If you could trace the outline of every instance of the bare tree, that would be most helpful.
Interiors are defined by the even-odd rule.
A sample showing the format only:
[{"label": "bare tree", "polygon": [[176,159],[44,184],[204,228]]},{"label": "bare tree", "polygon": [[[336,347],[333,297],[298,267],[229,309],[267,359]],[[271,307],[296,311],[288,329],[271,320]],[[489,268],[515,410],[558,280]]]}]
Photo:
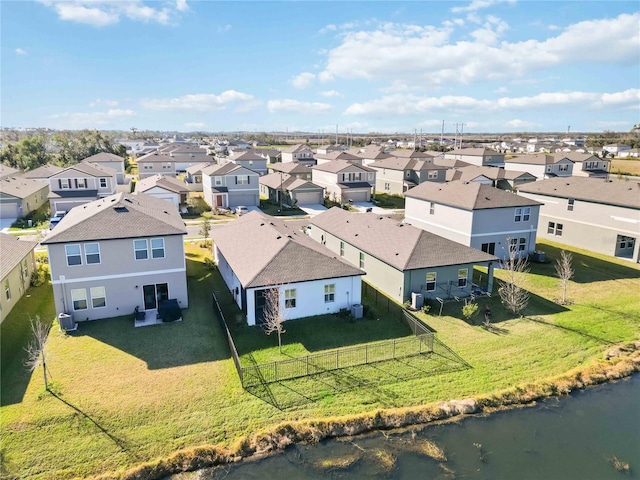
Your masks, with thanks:
[{"label": "bare tree", "polygon": [[498,291],[502,304],[515,315],[518,315],[528,304],[530,293],[524,288],[526,284],[526,276],[529,271],[529,264],[526,256],[518,256],[517,245],[512,244],[509,238],[507,238],[507,244],[509,248],[508,260],[500,260],[500,268],[505,272],[506,276],[505,280],[499,280],[500,285]]},{"label": "bare tree", "polygon": [[560,280],[560,285],[563,291],[562,296],[562,304],[565,304],[567,301],[566,297],[566,293],[568,282],[573,276],[575,272],[572,267],[572,254],[562,249],[560,253],[560,258],[556,259],[555,268],[556,273]]},{"label": "bare tree", "polygon": [[202,221],[200,229],[200,235],[203,237],[204,241],[204,248],[208,248],[208,241],[210,232],[211,224],[209,218],[205,217]]},{"label": "bare tree", "polygon": [[33,372],[41,364],[43,368],[43,374],[45,389],[49,391],[48,379],[46,362],[47,356],[46,342],[50,328],[41,321],[39,315],[30,320],[30,326],[33,336],[33,338],[25,349],[27,353],[27,357],[24,364]]},{"label": "bare tree", "polygon": [[273,287],[264,291],[265,304],[263,310],[263,315],[264,319],[263,328],[266,334],[270,335],[275,332],[278,336],[279,351],[282,353],[282,348],[281,335],[286,332],[283,324],[285,320],[285,304],[280,301],[280,291],[278,287]]}]

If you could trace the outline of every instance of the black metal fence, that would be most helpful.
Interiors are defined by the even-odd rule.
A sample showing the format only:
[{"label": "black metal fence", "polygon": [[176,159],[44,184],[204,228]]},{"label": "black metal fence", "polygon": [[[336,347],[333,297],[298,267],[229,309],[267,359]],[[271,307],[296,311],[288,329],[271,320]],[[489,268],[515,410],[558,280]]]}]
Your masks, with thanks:
[{"label": "black metal fence", "polygon": [[[241,383],[244,388],[307,376],[324,372],[424,354],[434,352],[434,334],[412,314],[393,302],[398,308],[398,320],[406,322],[414,336],[392,339],[358,346],[341,348],[302,357],[262,364],[242,365],[215,293],[212,293],[213,303],[222,329],[226,337]],[[389,309],[396,307],[389,304]]]}]

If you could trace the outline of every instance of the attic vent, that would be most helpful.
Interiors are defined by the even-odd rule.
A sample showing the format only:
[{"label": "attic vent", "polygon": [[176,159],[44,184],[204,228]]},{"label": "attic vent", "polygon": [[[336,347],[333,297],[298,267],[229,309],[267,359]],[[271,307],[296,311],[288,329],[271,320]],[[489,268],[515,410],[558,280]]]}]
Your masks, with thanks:
[{"label": "attic vent", "polygon": [[397,226],[402,227],[405,225],[402,223],[401,223]]},{"label": "attic vent", "polygon": [[292,239],[293,237],[291,235],[287,235],[288,238]]},{"label": "attic vent", "polygon": [[264,226],[265,225],[264,221],[263,223],[260,223],[260,226]]},{"label": "attic vent", "polygon": [[119,213],[123,213],[128,212],[128,209],[126,207],[122,206],[116,206],[118,207],[114,207],[114,211],[118,212]]},{"label": "attic vent", "polygon": [[116,201],[116,198],[112,198],[111,201],[112,203]]},{"label": "attic vent", "polygon": [[277,239],[281,239],[282,238],[279,234],[276,238]]},{"label": "attic vent", "polygon": [[490,198],[489,197],[485,197],[485,200],[490,201]]},{"label": "attic vent", "polygon": [[357,238],[358,234],[358,233],[356,233],[355,235]]}]

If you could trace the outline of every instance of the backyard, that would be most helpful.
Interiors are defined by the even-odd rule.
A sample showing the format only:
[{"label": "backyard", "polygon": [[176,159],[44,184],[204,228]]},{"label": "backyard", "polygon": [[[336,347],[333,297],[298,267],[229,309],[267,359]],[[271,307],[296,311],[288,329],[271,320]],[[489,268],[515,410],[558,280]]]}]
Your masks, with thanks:
[{"label": "backyard", "polygon": [[[528,280],[532,298],[523,318],[511,319],[496,297],[479,301],[480,312],[488,302],[493,314],[493,328],[483,328],[479,318],[463,321],[460,301],[446,304],[440,317],[433,308],[429,314],[417,314],[443,341],[469,364],[442,361],[442,356],[436,355],[379,363],[266,386],[249,391],[242,389],[222,331],[213,315],[211,292],[218,292],[242,354],[264,361],[280,357],[276,339],[239,324],[242,317],[230,300],[229,292],[216,270],[209,270],[202,261],[207,252],[194,244],[187,246],[187,266],[190,308],[184,311],[182,322],[135,329],[129,316],[81,324],[78,331],[65,335],[54,325],[48,339],[49,367],[55,396],[44,391],[41,368],[32,373],[22,367],[29,315],[49,320],[54,316],[50,285],[31,290],[0,326],[2,338],[2,474],[11,477],[46,479],[84,477],[114,471],[168,455],[177,450],[200,445],[232,446],[250,432],[259,432],[282,421],[341,416],[463,398],[545,379],[598,359],[612,343],[640,338],[638,331],[640,320],[640,269],[639,265],[574,250],[575,277],[568,286],[570,305],[562,306],[552,301],[561,295],[552,263],[532,264]],[[283,354],[296,356],[342,346],[407,335],[406,328],[394,318],[386,318],[383,309],[373,310],[373,317],[352,322],[331,315],[318,320],[323,323],[312,325],[313,319],[289,322],[283,337]],[[551,262],[560,255],[557,244],[538,244]]]}]

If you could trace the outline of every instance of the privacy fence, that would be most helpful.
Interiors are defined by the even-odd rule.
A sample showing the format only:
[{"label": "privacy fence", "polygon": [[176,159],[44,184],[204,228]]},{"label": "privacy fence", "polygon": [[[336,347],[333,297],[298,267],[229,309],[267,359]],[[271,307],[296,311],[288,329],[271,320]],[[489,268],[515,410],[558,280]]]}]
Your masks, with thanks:
[{"label": "privacy fence", "polygon": [[357,346],[341,348],[301,357],[261,364],[243,365],[239,356],[216,295],[212,293],[214,310],[227,341],[241,383],[244,388],[302,377],[330,371],[390,360],[404,358],[433,352],[434,346],[434,334],[415,317],[409,312],[398,306],[398,320],[403,321],[410,327],[413,336],[387,340]]}]

